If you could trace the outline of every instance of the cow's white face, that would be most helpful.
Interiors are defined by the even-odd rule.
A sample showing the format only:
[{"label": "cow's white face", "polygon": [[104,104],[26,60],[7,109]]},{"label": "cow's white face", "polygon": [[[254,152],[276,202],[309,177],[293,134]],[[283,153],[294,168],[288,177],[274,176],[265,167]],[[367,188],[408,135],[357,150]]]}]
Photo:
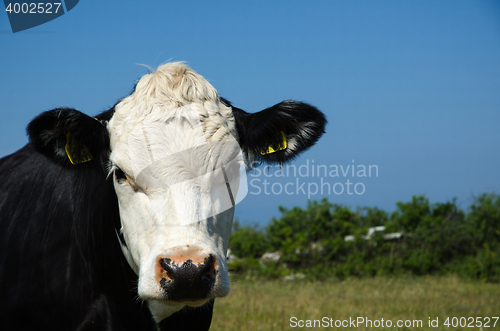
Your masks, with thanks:
[{"label": "cow's white face", "polygon": [[[221,103],[216,91],[204,78],[180,63],[172,63],[161,66],[157,71],[141,78],[132,94],[116,105],[114,114],[108,125],[115,190],[118,197],[124,242],[123,250],[131,266],[139,276],[138,291],[140,298],[149,301],[149,306],[155,318],[159,321],[186,305],[197,306],[204,304],[208,299],[227,295],[229,291],[226,257],[235,204],[244,194],[240,181],[244,175],[243,156],[238,144],[235,122],[230,108]],[[185,289],[186,280],[180,278],[188,278],[190,282],[199,283],[192,289]]]}]

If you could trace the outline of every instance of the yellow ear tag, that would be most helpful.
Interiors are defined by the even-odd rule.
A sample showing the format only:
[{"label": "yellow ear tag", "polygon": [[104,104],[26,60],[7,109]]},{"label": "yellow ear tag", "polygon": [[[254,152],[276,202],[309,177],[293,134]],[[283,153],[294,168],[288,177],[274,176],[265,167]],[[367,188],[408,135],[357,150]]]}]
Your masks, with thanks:
[{"label": "yellow ear tag", "polygon": [[280,131],[282,140],[279,144],[275,145],[269,145],[267,148],[267,150],[261,150],[260,153],[261,155],[265,155],[277,152],[283,150],[287,148],[287,144],[286,135],[283,131]]},{"label": "yellow ear tag", "polygon": [[72,136],[69,130],[66,134],[67,140],[65,148],[66,153],[69,159],[72,164],[78,164],[90,161],[93,157],[88,148],[84,145],[80,146],[80,150],[78,150],[78,145],[76,141]]}]

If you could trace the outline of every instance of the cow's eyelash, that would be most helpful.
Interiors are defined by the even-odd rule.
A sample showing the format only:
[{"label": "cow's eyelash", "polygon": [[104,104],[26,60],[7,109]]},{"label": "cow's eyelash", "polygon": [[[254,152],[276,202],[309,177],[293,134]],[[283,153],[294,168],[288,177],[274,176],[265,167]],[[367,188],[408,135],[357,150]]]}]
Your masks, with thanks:
[{"label": "cow's eyelash", "polygon": [[115,164],[110,161],[108,161],[105,167],[107,171],[107,175],[106,178],[108,178],[113,177],[115,168],[118,168]]}]

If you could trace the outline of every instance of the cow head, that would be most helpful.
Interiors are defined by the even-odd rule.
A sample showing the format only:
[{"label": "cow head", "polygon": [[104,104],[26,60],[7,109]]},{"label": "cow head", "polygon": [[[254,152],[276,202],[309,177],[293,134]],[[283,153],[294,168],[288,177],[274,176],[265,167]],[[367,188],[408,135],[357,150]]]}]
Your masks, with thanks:
[{"label": "cow head", "polygon": [[146,300],[155,319],[160,321],[185,306],[199,306],[214,298],[228,295],[229,289],[226,255],[235,206],[246,194],[245,172],[261,162],[274,163],[286,162],[314,144],[324,131],[326,121],[322,113],[312,106],[300,102],[286,101],[256,113],[248,113],[231,105],[201,76],[182,63],[168,63],[141,78],[131,94],[117,103],[105,121],[99,121],[75,110],[57,109],[40,115],[28,127],[31,143],[44,153],[55,156],[59,161],[75,167],[87,161],[92,162],[98,159],[107,166],[108,179],[112,180],[118,201],[121,224],[120,234],[122,249],[127,261],[139,277],[138,294],[141,299]]}]

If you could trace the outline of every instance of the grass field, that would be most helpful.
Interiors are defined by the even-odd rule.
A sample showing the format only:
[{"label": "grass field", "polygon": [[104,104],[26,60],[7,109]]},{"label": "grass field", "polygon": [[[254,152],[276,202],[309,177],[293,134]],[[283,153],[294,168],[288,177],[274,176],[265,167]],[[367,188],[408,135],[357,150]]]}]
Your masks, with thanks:
[{"label": "grass field", "polygon": [[[234,281],[231,285],[231,292],[227,298],[216,300],[211,330],[215,331],[234,330],[285,330],[330,329],[383,330],[500,330],[500,321],[493,318],[500,316],[500,285],[465,280],[452,276],[442,277],[389,278],[353,279],[338,282],[274,281]],[[438,327],[429,327],[429,320],[436,322],[437,318]],[[349,320],[357,322],[359,317],[366,319],[355,326]],[[450,327],[443,325],[449,316]],[[310,319],[311,327],[305,327]],[[403,324],[401,328],[397,326],[398,321]],[[313,320],[318,320],[315,328]],[[460,322],[466,326],[460,328]],[[299,327],[303,322],[304,328]]]}]

